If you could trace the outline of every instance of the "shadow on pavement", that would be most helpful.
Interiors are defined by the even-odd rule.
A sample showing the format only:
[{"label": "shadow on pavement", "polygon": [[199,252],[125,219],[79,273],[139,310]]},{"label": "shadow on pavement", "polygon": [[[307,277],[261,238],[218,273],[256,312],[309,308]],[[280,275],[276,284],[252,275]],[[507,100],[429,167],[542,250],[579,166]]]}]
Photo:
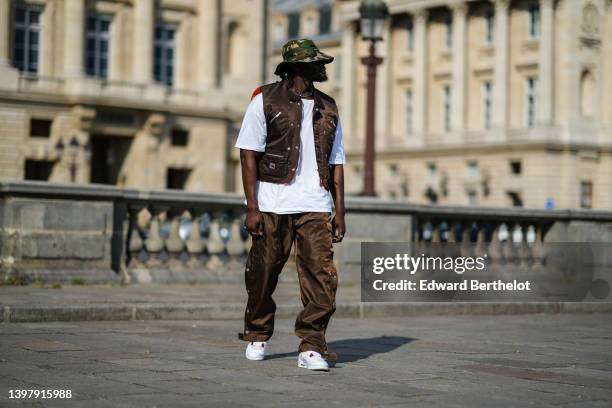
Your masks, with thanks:
[{"label": "shadow on pavement", "polygon": [[[330,352],[334,352],[338,354],[338,358],[337,363],[342,363],[353,362],[368,358],[373,355],[390,352],[399,347],[417,340],[414,338],[399,336],[379,336],[371,338],[359,338],[338,340],[329,342],[328,347]],[[296,357],[298,352],[292,352],[288,353],[279,353],[266,356],[266,359],[272,359],[290,357]]]}]

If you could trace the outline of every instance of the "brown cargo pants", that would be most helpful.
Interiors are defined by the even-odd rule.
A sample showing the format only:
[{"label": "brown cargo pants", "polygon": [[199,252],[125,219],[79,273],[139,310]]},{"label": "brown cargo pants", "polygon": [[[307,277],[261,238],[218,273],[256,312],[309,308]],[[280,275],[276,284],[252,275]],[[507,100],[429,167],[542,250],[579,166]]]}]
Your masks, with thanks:
[{"label": "brown cargo pants", "polygon": [[325,333],[329,321],[336,308],[335,299],[337,287],[337,271],[333,262],[332,233],[331,214],[326,212],[305,212],[293,214],[279,214],[263,212],[264,232],[263,236],[252,238],[252,246],[248,255],[245,271],[245,280],[248,297],[244,322],[244,331],[237,336],[243,341],[267,341],[273,334],[276,305],[272,297],[278,281],[278,277],[290,254],[292,245],[295,240],[296,263],[303,309],[298,315],[295,324],[295,333],[301,340],[299,351],[314,350],[327,357],[327,348]]}]

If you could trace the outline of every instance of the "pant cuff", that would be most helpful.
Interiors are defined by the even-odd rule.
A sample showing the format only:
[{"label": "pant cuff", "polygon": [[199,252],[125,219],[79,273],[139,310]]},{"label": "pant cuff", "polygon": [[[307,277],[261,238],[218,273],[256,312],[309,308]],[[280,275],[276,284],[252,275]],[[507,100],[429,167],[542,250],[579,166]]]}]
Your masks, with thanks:
[{"label": "pant cuff", "polygon": [[256,341],[260,342],[262,341],[266,341],[271,337],[270,335],[260,334],[253,334],[251,333],[247,334],[240,332],[239,334],[238,332],[238,337],[240,340],[252,342],[250,341]]},{"label": "pant cuff", "polygon": [[301,344],[298,349],[298,352],[311,351],[315,351],[323,355],[327,352],[323,349],[317,346],[315,346],[309,343],[304,343],[306,344]]}]

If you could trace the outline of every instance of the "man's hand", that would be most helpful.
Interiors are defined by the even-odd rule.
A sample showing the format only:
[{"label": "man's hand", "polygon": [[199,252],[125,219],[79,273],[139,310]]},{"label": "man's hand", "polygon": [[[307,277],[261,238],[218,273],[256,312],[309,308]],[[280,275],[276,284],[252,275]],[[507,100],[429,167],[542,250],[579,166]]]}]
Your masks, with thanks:
[{"label": "man's hand", "polygon": [[346,231],[346,226],[344,216],[336,214],[332,220],[332,242],[335,243],[342,241]]},{"label": "man's hand", "polygon": [[263,236],[264,229],[263,222],[263,217],[259,209],[248,209],[245,224],[247,230],[252,237],[256,237]]}]

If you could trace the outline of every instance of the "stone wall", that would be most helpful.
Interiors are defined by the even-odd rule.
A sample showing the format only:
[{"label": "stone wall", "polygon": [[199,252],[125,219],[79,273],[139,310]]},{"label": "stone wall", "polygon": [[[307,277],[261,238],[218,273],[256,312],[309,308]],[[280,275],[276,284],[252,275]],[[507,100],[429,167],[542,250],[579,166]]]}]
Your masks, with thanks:
[{"label": "stone wall", "polygon": [[[37,280],[69,282],[77,278],[85,282],[242,282],[245,257],[250,247],[250,239],[241,232],[245,208],[242,195],[229,193],[200,194],[169,190],[136,190],[97,185],[77,185],[37,182],[0,182],[0,279],[17,276],[29,281]],[[612,211],[558,210],[552,211],[496,208],[426,206],[381,199],[352,197],[347,199],[347,232],[343,242],[334,245],[335,261],[339,270],[341,285],[357,285],[360,280],[361,242],[439,242],[451,226],[460,228],[465,238],[473,227],[480,231],[475,242],[484,243],[484,229],[492,227],[497,231],[503,226],[509,233],[519,230],[520,239],[518,245],[528,244],[527,232],[531,230],[539,243],[552,242],[584,242],[609,244],[612,240]],[[280,279],[295,280],[294,268],[290,261]],[[600,263],[612,265],[611,255],[604,251]],[[195,224],[199,234],[193,234]]]}]

